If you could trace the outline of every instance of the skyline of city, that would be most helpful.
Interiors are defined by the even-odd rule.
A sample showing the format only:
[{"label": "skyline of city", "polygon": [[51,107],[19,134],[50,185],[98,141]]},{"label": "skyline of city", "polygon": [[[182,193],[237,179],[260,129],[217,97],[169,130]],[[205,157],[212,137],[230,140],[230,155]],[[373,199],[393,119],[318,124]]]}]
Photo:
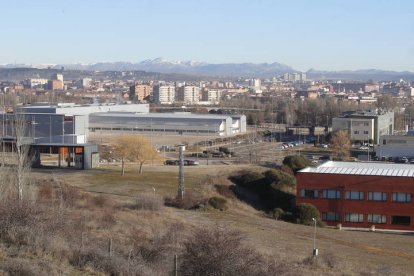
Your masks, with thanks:
[{"label": "skyline of city", "polygon": [[30,0],[3,3],[3,15],[0,19],[0,24],[6,43],[0,44],[0,63],[50,64],[113,62],[119,61],[136,62],[161,56],[169,60],[192,60],[211,63],[270,63],[277,62],[291,66],[296,70],[305,71],[311,68],[322,70],[339,70],[376,69],[403,71],[414,71],[412,64],[414,57],[414,40],[411,35],[414,31],[414,3],[407,1],[338,1],[334,2],[320,1],[296,1],[292,4],[285,1],[227,1],[223,3],[216,1],[117,1],[72,1],[68,3],[55,2],[47,0],[34,4]]}]

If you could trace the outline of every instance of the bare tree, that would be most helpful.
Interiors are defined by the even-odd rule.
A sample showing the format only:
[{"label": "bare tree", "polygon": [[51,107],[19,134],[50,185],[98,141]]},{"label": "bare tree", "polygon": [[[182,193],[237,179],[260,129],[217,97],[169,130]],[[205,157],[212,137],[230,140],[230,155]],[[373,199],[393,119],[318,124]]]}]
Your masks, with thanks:
[{"label": "bare tree", "polygon": [[23,200],[23,193],[24,187],[28,184],[30,179],[29,177],[31,169],[31,159],[29,155],[30,145],[31,140],[28,136],[28,130],[27,126],[28,124],[24,115],[15,113],[12,124],[15,140],[15,162],[16,160],[15,174],[16,178],[14,182],[16,188],[18,192],[18,198],[20,201]]},{"label": "bare tree", "polygon": [[143,167],[143,164],[151,160],[156,161],[160,159],[158,154],[155,150],[150,142],[145,137],[138,135],[124,135],[114,140],[113,145],[113,155],[121,159],[122,174],[123,176],[125,172],[124,167],[126,161],[138,162],[138,171],[141,175]]},{"label": "bare tree", "polygon": [[336,159],[340,160],[344,160],[348,158],[350,154],[350,150],[351,144],[350,139],[347,132],[343,130],[338,130],[332,137],[332,146],[334,154]]}]

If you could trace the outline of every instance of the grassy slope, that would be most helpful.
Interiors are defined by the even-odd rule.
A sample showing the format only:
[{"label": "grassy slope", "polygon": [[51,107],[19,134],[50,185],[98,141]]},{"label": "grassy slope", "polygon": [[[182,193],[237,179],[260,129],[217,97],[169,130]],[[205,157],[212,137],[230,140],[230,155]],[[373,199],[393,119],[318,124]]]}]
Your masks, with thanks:
[{"label": "grassy slope", "polygon": [[[271,254],[282,260],[299,262],[309,256],[312,250],[312,242],[313,228],[269,219],[264,217],[261,213],[246,205],[232,199],[231,207],[227,212],[211,211],[188,211],[166,208],[162,213],[162,218],[157,219],[159,227],[168,221],[180,221],[190,225],[223,225],[241,230],[245,234],[247,242],[260,251]],[[376,273],[382,269],[396,275],[403,274],[409,275],[414,269],[414,242],[412,236],[391,234],[340,231],[326,228],[317,230],[317,246],[320,251],[321,258],[325,256],[334,263],[332,273],[356,274],[362,271]],[[61,177],[66,178],[67,182],[88,191],[121,195],[126,196],[133,196],[141,192],[152,193],[152,187],[156,188],[156,193],[165,196],[172,196],[176,193],[177,183],[178,167],[172,166],[146,166],[143,175],[137,175],[135,168],[130,168],[125,176],[121,176],[118,168],[108,168],[92,171],[55,173]],[[208,175],[215,175],[224,174],[244,168],[240,166],[200,166],[200,167],[185,167],[185,181],[187,190],[201,190],[200,181]],[[124,223],[128,223],[128,213],[119,218]],[[44,172],[38,172],[37,175],[41,177],[51,177]],[[122,231],[122,223],[118,223],[119,231]],[[153,217],[152,213],[147,215]]]}]

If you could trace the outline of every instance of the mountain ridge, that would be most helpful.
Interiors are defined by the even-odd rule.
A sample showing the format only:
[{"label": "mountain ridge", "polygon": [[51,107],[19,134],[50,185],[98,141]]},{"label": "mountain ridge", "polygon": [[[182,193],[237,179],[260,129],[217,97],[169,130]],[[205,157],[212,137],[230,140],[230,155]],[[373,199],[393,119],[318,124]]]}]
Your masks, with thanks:
[{"label": "mountain ridge", "polygon": [[[291,73],[300,72],[289,66],[278,62],[268,63],[210,63],[198,61],[186,60],[170,60],[159,57],[154,59],[148,59],[138,62],[127,62],[123,61],[111,62],[101,62],[86,64],[81,63],[63,64],[40,64],[36,65],[14,64],[6,64],[0,65],[0,69],[24,68],[43,69],[55,69],[59,70],[63,68],[67,70],[92,71],[137,71],[154,72],[166,74],[178,74],[198,76],[223,77],[273,77],[280,76],[286,73]],[[414,80],[414,73],[409,71],[398,71],[374,69],[342,70],[333,71],[312,69],[307,70],[306,72],[309,79],[326,79],[365,80],[395,80],[402,79]]]}]

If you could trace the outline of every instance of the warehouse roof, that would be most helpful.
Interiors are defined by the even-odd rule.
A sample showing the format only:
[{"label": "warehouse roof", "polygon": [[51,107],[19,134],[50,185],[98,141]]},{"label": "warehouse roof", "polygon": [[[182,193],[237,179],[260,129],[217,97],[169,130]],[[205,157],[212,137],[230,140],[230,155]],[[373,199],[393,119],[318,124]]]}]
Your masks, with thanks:
[{"label": "warehouse roof", "polygon": [[359,175],[382,176],[393,176],[410,177],[414,177],[414,165],[408,164],[375,163],[371,162],[345,162],[329,161],[317,167],[308,167],[299,171],[301,173],[333,174],[350,175]]}]

